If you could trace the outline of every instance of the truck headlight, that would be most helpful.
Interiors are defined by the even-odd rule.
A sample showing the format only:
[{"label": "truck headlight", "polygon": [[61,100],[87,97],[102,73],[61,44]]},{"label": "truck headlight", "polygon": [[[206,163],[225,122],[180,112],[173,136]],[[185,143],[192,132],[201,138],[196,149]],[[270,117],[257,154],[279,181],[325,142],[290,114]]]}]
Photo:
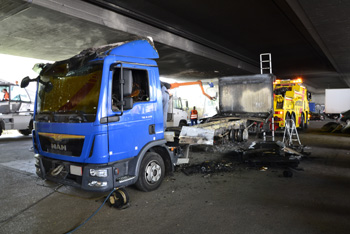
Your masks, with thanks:
[{"label": "truck headlight", "polygon": [[107,169],[90,169],[90,176],[97,177],[107,177]]}]

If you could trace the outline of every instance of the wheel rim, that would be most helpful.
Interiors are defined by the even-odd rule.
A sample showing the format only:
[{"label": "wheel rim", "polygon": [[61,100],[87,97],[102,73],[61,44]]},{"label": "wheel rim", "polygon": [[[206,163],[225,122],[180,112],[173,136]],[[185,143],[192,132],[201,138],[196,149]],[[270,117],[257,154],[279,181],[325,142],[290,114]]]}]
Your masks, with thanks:
[{"label": "wheel rim", "polygon": [[145,169],[145,176],[147,183],[152,184],[157,183],[159,180],[161,176],[161,172],[162,173],[160,165],[155,161],[152,161],[148,163]]}]

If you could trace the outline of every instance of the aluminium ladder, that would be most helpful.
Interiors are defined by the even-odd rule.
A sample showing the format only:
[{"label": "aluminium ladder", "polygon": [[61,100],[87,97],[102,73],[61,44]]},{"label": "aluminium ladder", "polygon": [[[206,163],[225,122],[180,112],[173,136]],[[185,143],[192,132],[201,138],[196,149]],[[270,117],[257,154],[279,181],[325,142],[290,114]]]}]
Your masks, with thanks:
[{"label": "aluminium ladder", "polygon": [[[261,74],[272,74],[272,64],[271,53],[263,53],[261,54],[260,55],[260,70]],[[275,135],[274,122],[274,118],[273,116],[271,120],[272,131],[271,136],[273,142],[275,139]],[[266,141],[266,136],[267,138],[265,131],[263,134],[264,141]],[[268,70],[268,72],[265,72],[265,70]]]},{"label": "aluminium ladder", "polygon": [[272,64],[271,53],[263,53],[261,54],[260,55],[260,70],[261,74],[272,74]]},{"label": "aluminium ladder", "polygon": [[299,136],[297,131],[296,126],[293,119],[286,119],[285,129],[283,137],[283,143],[287,146],[293,146],[293,142],[298,142],[299,146],[301,146],[301,144]]}]

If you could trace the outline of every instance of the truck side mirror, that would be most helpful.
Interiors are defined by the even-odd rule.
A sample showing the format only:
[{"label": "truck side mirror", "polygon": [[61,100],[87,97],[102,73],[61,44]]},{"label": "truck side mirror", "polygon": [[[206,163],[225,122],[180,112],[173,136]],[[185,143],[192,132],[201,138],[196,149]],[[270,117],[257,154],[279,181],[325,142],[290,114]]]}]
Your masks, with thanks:
[{"label": "truck side mirror", "polygon": [[310,100],[312,99],[312,95],[311,92],[307,92],[307,99]]},{"label": "truck side mirror", "polygon": [[49,92],[53,89],[53,85],[50,81],[46,82],[42,81],[39,75],[37,78],[33,79],[31,79],[27,76],[28,77],[23,78],[21,82],[21,86],[19,87],[24,88],[28,86],[30,82],[37,81],[38,81],[45,86],[44,89],[45,92]]},{"label": "truck side mirror", "polygon": [[133,98],[131,97],[125,97],[124,100],[124,109],[132,109],[133,105]]},{"label": "truck side mirror", "polygon": [[31,80],[28,76],[24,78],[23,78],[21,82],[21,88],[24,88],[28,86]]},{"label": "truck side mirror", "polygon": [[[113,84],[112,93],[112,99],[115,103],[116,104],[112,104],[121,112],[116,116],[122,116],[124,111],[124,109],[132,109],[133,105],[133,100],[131,96],[132,95],[133,83],[132,71],[129,69],[124,69],[122,63],[112,64],[111,70],[113,70],[113,82],[116,82]],[[119,70],[118,65],[120,65],[120,69]]]}]

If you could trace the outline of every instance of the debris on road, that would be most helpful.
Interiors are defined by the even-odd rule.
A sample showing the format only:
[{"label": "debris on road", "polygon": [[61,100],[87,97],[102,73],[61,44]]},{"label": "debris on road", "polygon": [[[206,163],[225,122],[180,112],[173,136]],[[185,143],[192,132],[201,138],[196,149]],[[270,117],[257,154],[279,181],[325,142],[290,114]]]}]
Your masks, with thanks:
[{"label": "debris on road", "polygon": [[[245,163],[262,171],[267,171],[268,167],[266,166],[289,168],[294,168],[298,167],[300,160],[307,153],[303,152],[303,147],[295,148],[287,147],[283,142],[277,141],[278,142],[271,141],[265,142],[254,142],[248,147],[243,148],[241,147],[237,147],[229,153],[229,157],[227,160],[211,161],[207,161],[197,164],[183,165],[179,168],[185,175],[200,174],[208,174],[234,171],[240,164]],[[219,152],[222,150],[214,150]],[[292,177],[287,175],[286,177]],[[227,151],[225,151],[227,156]]]},{"label": "debris on road", "polygon": [[269,165],[276,166],[297,167],[303,154],[294,149],[290,147],[286,147],[284,143],[279,141],[276,142],[272,141],[267,141],[263,142],[253,142],[250,147],[246,151],[242,152],[242,161],[253,165],[257,165],[264,166]]},{"label": "debris on road", "polygon": [[234,162],[224,161],[226,160],[222,160],[220,161],[206,161],[202,163],[190,165],[185,165],[181,167],[181,171],[186,175],[199,174],[199,173],[207,175],[207,174],[223,172],[231,172],[235,170],[235,166]]},{"label": "debris on road", "polygon": [[346,123],[344,123],[330,122],[321,127],[321,131],[325,132],[338,133],[350,133],[350,122]]}]

